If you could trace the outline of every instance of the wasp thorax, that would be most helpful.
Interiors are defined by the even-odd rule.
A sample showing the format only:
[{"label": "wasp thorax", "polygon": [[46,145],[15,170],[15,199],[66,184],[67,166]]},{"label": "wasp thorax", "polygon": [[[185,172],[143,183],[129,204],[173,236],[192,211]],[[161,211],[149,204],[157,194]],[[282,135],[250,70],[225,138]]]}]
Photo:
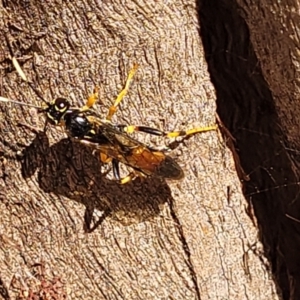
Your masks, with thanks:
[{"label": "wasp thorax", "polygon": [[58,98],[51,103],[50,103],[47,109],[46,110],[47,117],[49,122],[54,125],[56,125],[63,121],[64,116],[67,111],[70,107],[70,104],[67,99],[63,98]]}]

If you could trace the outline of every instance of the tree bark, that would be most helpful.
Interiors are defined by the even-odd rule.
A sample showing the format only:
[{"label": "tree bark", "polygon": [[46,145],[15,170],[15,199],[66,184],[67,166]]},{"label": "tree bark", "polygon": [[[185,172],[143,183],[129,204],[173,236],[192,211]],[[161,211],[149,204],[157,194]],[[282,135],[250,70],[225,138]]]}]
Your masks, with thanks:
[{"label": "tree bark", "polygon": [[244,184],[245,196],[253,207],[259,225],[261,240],[263,242],[265,254],[270,263],[276,284],[282,292],[283,299],[300,299],[299,252],[300,245],[299,234],[299,154],[299,92],[298,75],[299,69],[297,60],[299,44],[298,28],[299,20],[299,3],[295,1],[261,1],[255,3],[251,1],[203,1],[200,11],[200,20],[205,52],[212,80],[216,87],[218,112],[222,120],[234,137],[242,166],[251,179]]},{"label": "tree bark", "polygon": [[[231,151],[226,147],[220,132],[209,132],[191,137],[172,152],[185,172],[185,178],[178,182],[166,182],[154,177],[121,186],[114,182],[91,150],[68,140],[63,130],[53,126],[42,134],[44,120],[31,109],[2,103],[1,108],[0,138],[2,155],[1,192],[1,236],[0,259],[2,288],[0,293],[4,299],[31,299],[44,292],[62,300],[66,295],[71,299],[277,299],[280,292],[273,280],[268,261],[264,258],[262,245],[258,238],[257,223],[246,214],[248,204],[245,199],[237,176]],[[47,101],[57,97],[66,97],[76,106],[82,106],[96,84],[100,87],[100,103],[95,108],[103,116],[120,90],[132,65],[137,61],[139,69],[114,121],[120,124],[141,124],[166,130],[177,130],[215,124],[215,91],[209,77],[200,36],[199,21],[205,42],[214,45],[207,37],[208,15],[213,11],[207,10],[206,3],[157,1],[52,1],[33,1],[1,1],[1,31],[9,36],[14,52],[28,78],[32,80]],[[3,33],[1,37],[1,96],[41,106],[41,101],[13,69],[7,44]],[[137,138],[154,146],[160,145],[166,141],[142,135]],[[216,56],[218,52],[208,51],[205,43],[206,56],[211,69],[209,55]],[[95,230],[91,234],[84,231],[91,220]],[[220,110],[221,118],[232,131],[229,121]],[[17,124],[21,122],[35,128],[36,132]],[[230,15],[236,12],[236,6],[226,12]],[[251,166],[246,165],[246,173],[251,173]],[[243,118],[242,113],[231,122]],[[228,48],[223,48],[221,53],[227,53]],[[249,89],[255,89],[251,82]]]}]

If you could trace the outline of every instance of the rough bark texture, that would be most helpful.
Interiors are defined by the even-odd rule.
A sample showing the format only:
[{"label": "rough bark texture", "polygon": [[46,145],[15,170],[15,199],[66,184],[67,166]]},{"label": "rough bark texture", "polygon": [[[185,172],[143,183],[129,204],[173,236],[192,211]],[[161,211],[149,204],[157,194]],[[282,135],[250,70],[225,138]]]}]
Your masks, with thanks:
[{"label": "rough bark texture", "polygon": [[[225,145],[219,133],[211,132],[194,136],[182,144],[173,152],[186,173],[184,180],[177,182],[166,182],[153,178],[120,186],[106,176],[98,159],[88,148],[69,142],[60,128],[52,128],[45,134],[33,132],[16,124],[21,122],[37,128],[43,128],[43,119],[32,110],[3,104],[1,108],[0,139],[3,155],[1,172],[1,239],[0,256],[2,295],[3,299],[14,299],[22,294],[31,299],[40,291],[54,293],[59,300],[67,295],[71,299],[277,299],[283,284],[279,279],[274,284],[257,232],[256,225],[246,213],[247,203],[244,199],[230,150]],[[215,124],[215,92],[209,77],[200,35],[204,38],[207,59],[211,70],[220,55],[225,55],[225,61],[238,58],[233,65],[221,70],[214,68],[222,77],[212,77],[220,94],[223,83],[230,92],[218,95],[220,114],[230,129],[242,128],[245,132],[258,131],[257,137],[266,133],[259,128],[251,127],[247,122],[257,123],[257,108],[269,115],[276,115],[272,98],[252,49],[247,29],[230,20],[244,21],[238,16],[236,6],[224,1],[222,9],[218,10],[218,1],[195,3],[191,1],[99,1],[2,1],[0,13],[1,32],[8,32],[13,48],[25,72],[36,84],[47,100],[63,95],[80,107],[96,84],[101,87],[101,105],[96,108],[103,116],[124,83],[127,74],[134,62],[138,62],[140,66],[129,93],[114,120],[120,123],[142,124],[167,130],[180,129]],[[41,102],[13,69],[4,35],[1,34],[1,95],[29,103]],[[265,167],[266,157],[253,161],[262,140],[256,137],[248,145],[240,143],[241,139],[236,135],[243,159],[251,149],[249,165],[245,158],[243,164],[250,175]],[[257,210],[263,240],[277,260],[274,239],[279,236],[276,222],[274,235],[266,237],[264,230],[273,219],[274,215],[266,217],[268,206],[261,215]],[[103,221],[91,234],[85,234],[83,228],[88,219],[100,219],[104,213]],[[278,118],[270,122],[266,116],[263,124],[273,125],[267,136],[282,146],[279,134],[274,137]],[[254,103],[248,110],[247,101],[252,90],[258,92],[251,97],[255,100],[267,99],[261,104]],[[138,137],[154,145],[163,144],[163,140],[143,135]],[[245,79],[238,71],[243,62],[249,76]],[[266,91],[248,78],[256,77],[264,84]],[[260,191],[271,186],[254,182],[250,181]],[[225,35],[217,36],[218,26],[225,28]],[[232,41],[235,36],[242,36],[237,45]],[[235,102],[235,94],[240,95],[241,105]],[[240,49],[247,51],[249,56],[241,56]],[[280,155],[287,154],[271,144]],[[225,107],[232,109],[233,116],[226,112]],[[237,48],[227,48],[234,43]],[[279,159],[273,152],[272,159]]]},{"label": "rough bark texture", "polygon": [[217,103],[219,115],[236,140],[236,144],[242,166],[250,177],[250,181],[245,183],[245,195],[252,205],[258,220],[261,239],[264,245],[265,253],[271,263],[276,284],[282,292],[283,299],[300,299],[299,220],[299,111],[299,64],[297,60],[299,51],[299,4],[295,1],[236,1],[203,1],[200,11],[200,20],[205,52],[212,80],[217,90]]}]

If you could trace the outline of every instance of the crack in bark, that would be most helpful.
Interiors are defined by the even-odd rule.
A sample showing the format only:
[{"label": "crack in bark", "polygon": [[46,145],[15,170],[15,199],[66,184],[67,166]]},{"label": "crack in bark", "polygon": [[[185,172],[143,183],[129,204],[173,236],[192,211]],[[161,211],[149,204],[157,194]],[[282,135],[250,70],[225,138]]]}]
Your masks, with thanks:
[{"label": "crack in bark", "polygon": [[189,246],[186,240],[182,226],[179,219],[176,214],[174,207],[174,201],[171,197],[168,201],[169,207],[170,207],[170,211],[172,218],[177,226],[178,231],[179,235],[179,238],[181,242],[183,250],[186,256],[186,263],[190,273],[195,289],[196,294],[198,300],[201,300],[200,291],[198,284],[197,275],[194,267],[192,263],[191,254],[191,250],[190,252]]}]

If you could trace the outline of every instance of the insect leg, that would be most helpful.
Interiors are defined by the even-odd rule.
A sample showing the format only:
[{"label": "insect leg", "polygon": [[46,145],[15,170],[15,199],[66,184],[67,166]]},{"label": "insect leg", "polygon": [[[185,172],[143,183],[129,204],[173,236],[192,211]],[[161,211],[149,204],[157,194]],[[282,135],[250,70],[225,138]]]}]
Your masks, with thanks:
[{"label": "insect leg", "polygon": [[193,129],[184,131],[178,131],[164,133],[166,134],[164,135],[170,138],[178,137],[180,136],[185,137],[198,133],[210,131],[217,130],[218,126],[217,125],[213,125],[211,126],[201,127],[197,127]]},{"label": "insect leg", "polygon": [[109,109],[109,111],[107,115],[106,120],[110,121],[115,113],[119,104],[127,93],[128,92],[131,81],[137,70],[138,66],[137,64],[134,64],[133,68],[130,71],[127,78],[124,89],[120,92],[116,99],[114,103]]},{"label": "insect leg", "polygon": [[113,174],[115,178],[119,183],[124,184],[128,182],[132,179],[130,175],[126,176],[125,178],[121,179],[120,174],[119,163],[120,162],[115,159],[113,159],[109,157],[105,154],[104,153],[100,153],[100,159],[103,163],[107,163],[112,162]]},{"label": "insect leg", "polygon": [[93,94],[91,94],[88,98],[86,104],[79,110],[84,111],[86,111],[90,109],[95,103],[97,101],[98,97],[99,93],[98,95],[99,88],[96,86],[94,89]]},{"label": "insect leg", "polygon": [[137,175],[133,172],[130,173],[125,177],[119,180],[119,183],[122,184],[126,184],[133,180],[136,176]]},{"label": "insect leg", "polygon": [[118,125],[118,128],[123,131],[130,134],[136,131],[138,132],[142,132],[154,135],[161,136],[165,136],[166,134],[166,133],[158,129],[145,126],[125,125]]},{"label": "insect leg", "polygon": [[114,159],[112,161],[113,172],[115,179],[119,181],[121,180],[120,176],[119,161],[118,161]]},{"label": "insect leg", "polygon": [[137,126],[133,125],[125,126],[119,125],[118,127],[127,133],[132,133],[136,131],[143,132],[154,135],[161,136],[165,136],[171,138],[182,136],[184,137],[198,133],[203,132],[215,130],[217,130],[218,126],[216,125],[204,127],[197,127],[193,129],[184,131],[185,130],[179,131],[169,132],[165,132],[158,129],[144,126]]},{"label": "insect leg", "polygon": [[136,172],[133,171],[126,176],[122,178],[120,176],[119,161],[118,161],[115,159],[113,159],[112,162],[113,169],[113,173],[115,178],[120,184],[124,184],[128,183],[137,176]]}]

